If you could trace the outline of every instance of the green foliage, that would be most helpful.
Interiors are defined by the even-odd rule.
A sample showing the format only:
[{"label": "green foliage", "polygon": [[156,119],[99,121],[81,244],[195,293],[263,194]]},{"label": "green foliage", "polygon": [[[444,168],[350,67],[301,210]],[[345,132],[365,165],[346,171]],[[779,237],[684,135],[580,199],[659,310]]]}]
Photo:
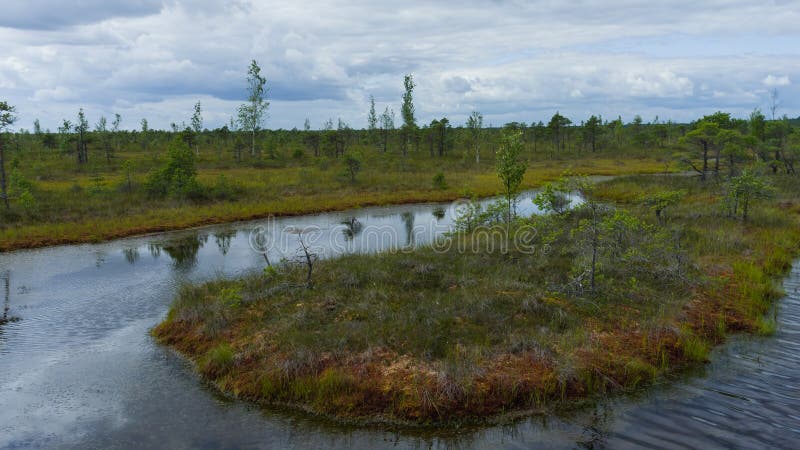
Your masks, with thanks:
[{"label": "green foliage", "polygon": [[444,173],[440,172],[438,172],[433,178],[433,182],[434,188],[438,189],[443,190],[447,189],[448,186],[445,177]]},{"label": "green foliage", "polygon": [[5,132],[9,127],[15,123],[17,119],[16,112],[16,108],[8,103],[7,101],[0,101],[0,133]]},{"label": "green foliage", "polygon": [[663,191],[644,196],[642,199],[643,204],[653,211],[660,222],[664,221],[666,219],[666,215],[665,211],[669,208],[677,204],[686,196],[687,192],[686,190],[681,190],[677,191]]},{"label": "green foliage", "polygon": [[190,147],[194,147],[197,143],[197,136],[191,128],[187,127],[180,132],[180,138],[186,145]]},{"label": "green foliage", "polygon": [[699,151],[699,157],[702,158],[702,165],[699,167],[693,162],[694,156],[687,156],[682,158],[683,163],[693,170],[699,173],[704,180],[709,170],[708,162],[711,155],[710,153],[717,142],[717,137],[720,131],[719,123],[711,121],[701,120],[694,128],[681,138],[680,143],[692,146]]},{"label": "green foliage", "polygon": [[410,73],[404,76],[404,91],[402,99],[401,112],[401,116],[403,120],[403,127],[406,129],[412,130],[417,127],[415,115],[415,107],[413,103],[413,91],[416,86],[413,80],[413,77]]},{"label": "green foliage", "polygon": [[265,267],[264,266],[263,272],[265,277],[269,280],[275,279],[278,275],[278,271],[277,270],[274,266],[270,265],[269,265]]},{"label": "green foliage", "polygon": [[9,175],[9,184],[8,188],[11,196],[16,196],[21,194],[22,192],[35,190],[35,186],[33,182],[28,179],[22,172],[22,171],[14,167]]},{"label": "green foliage", "polygon": [[219,375],[224,373],[233,367],[235,354],[233,349],[230,344],[223,342],[207,352],[200,364],[200,370],[206,374]]},{"label": "green foliage", "polygon": [[471,146],[473,147],[475,154],[475,159],[476,163],[480,164],[480,145],[484,135],[483,128],[483,115],[477,111],[472,111],[466,123],[466,127],[469,131],[469,135],[471,142]]},{"label": "green foliage", "polygon": [[456,211],[454,225],[454,229],[459,232],[470,232],[480,225],[480,216],[482,212],[482,207],[478,202],[473,199],[467,202],[462,202],[458,207]]},{"label": "green foliage", "polygon": [[345,167],[345,176],[349,179],[351,183],[355,183],[357,175],[362,169],[362,159],[361,155],[355,152],[346,152],[343,163]]},{"label": "green foliage", "polygon": [[241,288],[235,286],[230,287],[222,288],[219,293],[219,300],[226,306],[232,308],[236,308],[240,306],[242,302]]},{"label": "green foliage", "polygon": [[593,114],[587,121],[584,126],[584,139],[589,142],[592,152],[596,152],[597,148],[598,138],[601,132],[602,120]]},{"label": "green foliage", "polygon": [[404,92],[402,97],[401,114],[403,121],[401,128],[402,135],[401,142],[401,149],[404,157],[408,155],[408,147],[411,144],[418,129],[415,114],[415,107],[413,103],[413,91],[416,85],[411,74],[407,74],[404,78]]},{"label": "green foliage", "polygon": [[249,132],[253,135],[261,128],[269,103],[266,99],[267,93],[266,82],[266,78],[261,75],[261,68],[255,60],[252,60],[248,69],[247,86],[248,101],[240,106],[238,112],[238,123],[242,130]]},{"label": "green foliage", "polygon": [[512,130],[504,133],[501,140],[501,144],[496,156],[496,172],[502,184],[503,188],[502,194],[506,201],[508,211],[507,218],[510,223],[513,211],[513,202],[519,190],[519,188],[526,170],[526,164],[520,160],[522,148],[522,132]]},{"label": "green foliage", "polygon": [[125,189],[129,192],[133,190],[133,178],[135,171],[135,162],[129,159],[122,162],[122,170],[124,178],[124,183]]},{"label": "green foliage", "polygon": [[238,184],[231,181],[228,177],[223,174],[219,174],[214,184],[208,191],[211,198],[215,200],[234,200],[242,193],[242,189]]},{"label": "green foliage", "polygon": [[749,124],[750,134],[760,141],[764,141],[766,137],[765,128],[766,130],[766,118],[760,109],[756,109],[749,115]]},{"label": "green foliage", "polygon": [[23,211],[29,212],[35,209],[37,203],[35,198],[30,191],[26,189],[22,191],[19,195],[18,202],[19,206],[21,207]]},{"label": "green foliage", "polygon": [[199,194],[199,186],[196,179],[197,171],[195,165],[195,155],[186,143],[179,138],[175,138],[170,145],[166,163],[160,168],[150,173],[145,184],[146,191],[152,197],[161,197],[172,196],[178,198],[186,198]]},{"label": "green foliage", "polygon": [[191,118],[191,128],[193,132],[197,135],[201,133],[203,126],[202,107],[200,102],[198,101],[194,106],[193,110],[193,114]]},{"label": "green foliage", "polygon": [[542,211],[550,213],[562,214],[568,211],[571,203],[569,186],[566,181],[562,180],[554,183],[546,183],[538,194],[534,197],[533,202]]},{"label": "green foliage", "polygon": [[762,317],[757,317],[757,331],[759,335],[764,336],[771,336],[775,334],[777,330],[777,320],[774,314],[770,316]]},{"label": "green foliage", "polygon": [[553,145],[556,150],[564,151],[566,142],[566,135],[565,130],[572,123],[571,120],[557,112],[550,118],[547,128],[553,140]]},{"label": "green foliage", "polygon": [[577,226],[571,233],[576,243],[577,257],[574,261],[573,272],[574,281],[571,288],[579,293],[586,289],[587,281],[593,293],[617,287],[626,288],[615,283],[604,283],[606,279],[629,281],[627,287],[634,287],[641,280],[657,281],[666,285],[674,283],[683,278],[686,272],[686,261],[676,242],[668,232],[656,230],[642,220],[626,211],[605,208],[594,212],[589,212],[588,217],[580,219]]},{"label": "green foliage", "polygon": [[105,181],[102,175],[96,173],[91,176],[91,184],[87,190],[91,195],[97,195],[102,194],[105,190]]},{"label": "green foliage", "polygon": [[710,348],[707,342],[688,329],[684,329],[681,338],[679,342],[680,348],[683,354],[688,360],[698,362],[704,362],[708,360]]},{"label": "green foliage", "polygon": [[751,205],[754,201],[773,197],[775,193],[774,187],[752,169],[745,169],[741,175],[730,179],[725,187],[726,194],[724,204],[730,215],[736,217],[741,210],[742,219],[746,221],[748,218]]},{"label": "green foliage", "polygon": [[335,399],[352,391],[356,384],[354,378],[350,375],[334,368],[324,370],[317,381],[317,392],[318,400],[323,401],[329,401]]}]

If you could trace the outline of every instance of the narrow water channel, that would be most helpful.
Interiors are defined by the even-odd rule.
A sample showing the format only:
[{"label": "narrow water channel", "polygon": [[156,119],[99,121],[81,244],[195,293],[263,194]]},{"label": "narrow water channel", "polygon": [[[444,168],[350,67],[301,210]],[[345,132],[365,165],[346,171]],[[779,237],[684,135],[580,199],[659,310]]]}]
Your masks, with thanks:
[{"label": "narrow water channel", "polygon": [[[0,293],[4,298],[4,322],[0,327],[0,448],[142,448],[531,448],[597,447],[798,448],[800,437],[800,265],[785,282],[786,297],[778,307],[778,334],[769,338],[737,338],[714,353],[713,362],[697,374],[632,397],[613,399],[564,417],[533,417],[506,426],[463,430],[425,431],[350,428],[286,411],[273,411],[223,399],[202,384],[182,359],[152,341],[147,332],[164,317],[178,285],[187,281],[200,281],[219,275],[231,276],[264,266],[263,256],[251,249],[251,230],[260,225],[266,227],[274,249],[268,254],[272,261],[291,257],[295,243],[281,234],[291,227],[316,227],[323,257],[345,252],[363,252],[428,243],[452,227],[456,206],[424,203],[225,225],[114,241],[95,245],[74,245],[0,254]],[[519,214],[537,213],[527,192],[519,203]]]}]

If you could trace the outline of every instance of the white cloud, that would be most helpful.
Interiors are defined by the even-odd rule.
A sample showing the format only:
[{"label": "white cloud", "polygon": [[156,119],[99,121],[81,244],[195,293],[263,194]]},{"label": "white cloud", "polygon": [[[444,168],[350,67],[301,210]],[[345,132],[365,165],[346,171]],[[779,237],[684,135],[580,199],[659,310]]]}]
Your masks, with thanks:
[{"label": "white cloud", "polygon": [[[688,119],[721,108],[742,115],[764,102],[764,87],[785,86],[781,93],[787,113],[797,114],[800,95],[789,80],[800,75],[800,46],[784,44],[800,40],[800,10],[792,2],[778,1],[767,3],[745,0],[676,1],[644,4],[637,0],[583,0],[577,4],[553,0],[530,3],[511,1],[481,2],[467,0],[454,9],[451,5],[409,0],[401,8],[365,0],[343,4],[321,1],[297,3],[249,1],[227,2],[175,0],[133,2],[131,7],[100,6],[97,0],[85,2],[99,12],[82,16],[63,9],[61,2],[11,0],[16,20],[0,21],[0,97],[17,104],[23,124],[39,117],[46,126],[55,127],[62,117],[72,117],[83,106],[90,117],[113,114],[146,115],[154,127],[187,120],[195,100],[202,99],[208,127],[223,125],[244,97],[245,72],[250,59],[258,59],[269,82],[272,105],[268,127],[299,127],[307,116],[316,124],[339,115],[354,126],[364,126],[366,99],[373,94],[380,109],[389,104],[398,111],[404,73],[413,73],[419,86],[415,96],[421,124],[445,114],[459,124],[473,108],[484,112],[488,122],[541,120],[558,110],[579,119],[594,114]],[[48,8],[66,16],[51,29],[32,31],[37,14]],[[776,37],[776,45],[739,51],[739,44],[751,35]],[[709,48],[701,56],[691,50]]]},{"label": "white cloud", "polygon": [[625,80],[628,90],[632,96],[643,97],[667,98],[671,97],[676,98],[692,96],[693,90],[693,84],[689,78],[685,76],[679,76],[670,71],[661,72],[648,74],[644,73],[632,73],[628,74]]},{"label": "white cloud", "polygon": [[62,86],[56,86],[58,87],[47,89],[39,89],[35,91],[31,99],[36,102],[62,102],[68,100],[77,100],[77,94],[69,88]]},{"label": "white cloud", "polygon": [[763,84],[768,87],[772,87],[789,86],[791,82],[788,76],[775,76],[769,73],[762,81]]}]

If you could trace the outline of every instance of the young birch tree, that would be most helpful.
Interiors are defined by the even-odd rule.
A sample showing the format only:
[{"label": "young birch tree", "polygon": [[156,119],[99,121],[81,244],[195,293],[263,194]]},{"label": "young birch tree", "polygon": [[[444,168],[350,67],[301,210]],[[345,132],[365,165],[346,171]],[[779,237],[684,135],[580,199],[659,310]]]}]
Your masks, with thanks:
[{"label": "young birch tree", "polygon": [[406,156],[408,151],[408,147],[417,129],[415,114],[415,108],[413,102],[413,91],[416,85],[413,80],[413,76],[410,74],[404,76],[404,93],[402,97],[401,114],[403,120],[402,131],[403,140],[402,147],[403,155]]},{"label": "young birch tree", "polygon": [[503,196],[506,203],[507,211],[507,222],[510,223],[513,217],[513,204],[517,194],[526,169],[526,164],[519,159],[522,149],[521,131],[515,130],[509,130],[504,133],[501,139],[501,146],[497,153],[496,166],[496,170],[503,186]]},{"label": "young birch tree", "polygon": [[248,101],[239,107],[238,114],[239,123],[242,130],[251,134],[251,157],[255,156],[256,148],[255,141],[257,133],[265,121],[269,103],[266,99],[268,92],[266,85],[266,78],[261,75],[261,69],[256,61],[252,60],[248,71],[247,82]]},{"label": "young birch tree", "polygon": [[203,122],[202,111],[201,103],[198,101],[194,106],[194,110],[193,114],[191,118],[191,123],[192,129],[195,134],[195,152],[198,157],[199,155],[199,141],[203,126]]},{"label": "young birch tree", "polygon": [[475,153],[476,164],[480,164],[480,146],[483,130],[483,117],[481,113],[477,111],[473,111],[470,115],[467,121],[467,127],[469,130],[473,148]]}]

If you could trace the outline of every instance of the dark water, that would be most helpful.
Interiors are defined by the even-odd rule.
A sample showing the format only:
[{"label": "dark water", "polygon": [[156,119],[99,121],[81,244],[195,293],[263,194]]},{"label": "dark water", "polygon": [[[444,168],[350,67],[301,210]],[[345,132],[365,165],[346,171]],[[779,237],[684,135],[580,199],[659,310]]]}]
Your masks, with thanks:
[{"label": "dark water", "polygon": [[[251,250],[250,231],[257,225],[267,225],[268,240],[274,244],[269,256],[273,261],[294,256],[296,236],[282,233],[287,226],[302,227],[316,226],[315,243],[323,256],[352,251],[375,251],[412,244],[425,244],[452,226],[454,211],[452,206],[433,204],[379,208],[215,227],[122,240],[96,245],[76,245],[0,254],[0,292],[7,306],[6,316],[20,319],[0,325],[0,447],[23,448],[61,447],[90,448],[158,447],[163,448],[545,448],[593,447],[798,448],[800,437],[800,267],[785,281],[786,297],[779,306],[779,330],[773,338],[736,340],[719,350],[701,375],[651,389],[637,397],[610,400],[568,416],[526,419],[509,426],[438,432],[349,428],[286,411],[269,411],[223,399],[201,384],[188,366],[177,356],[153,342],[147,331],[163,318],[178,285],[185,281],[198,281],[221,274],[232,275],[264,265],[263,256]],[[521,215],[537,212],[529,200],[519,205]]]}]

